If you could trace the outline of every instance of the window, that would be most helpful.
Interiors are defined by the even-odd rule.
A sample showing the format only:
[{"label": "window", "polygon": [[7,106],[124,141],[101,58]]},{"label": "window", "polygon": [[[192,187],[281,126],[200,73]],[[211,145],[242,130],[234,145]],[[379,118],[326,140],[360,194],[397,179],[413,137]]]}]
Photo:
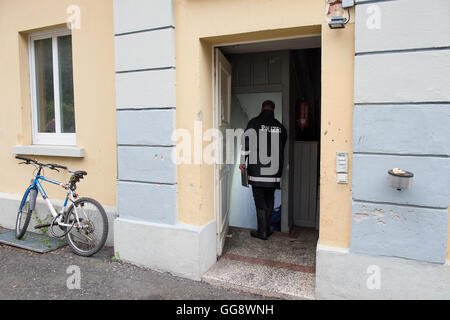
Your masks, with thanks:
[{"label": "window", "polygon": [[29,40],[31,103],[33,144],[76,145],[75,132],[74,101],[72,59],[72,41],[70,30],[64,29],[38,33],[30,35]]}]

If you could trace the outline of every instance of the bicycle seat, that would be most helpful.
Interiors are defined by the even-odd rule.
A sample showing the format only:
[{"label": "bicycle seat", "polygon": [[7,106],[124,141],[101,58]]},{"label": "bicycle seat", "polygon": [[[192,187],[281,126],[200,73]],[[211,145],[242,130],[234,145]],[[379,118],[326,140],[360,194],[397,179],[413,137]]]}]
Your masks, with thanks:
[{"label": "bicycle seat", "polygon": [[69,172],[78,177],[84,177],[82,176],[87,175],[87,172],[85,171],[81,171],[69,170]]}]

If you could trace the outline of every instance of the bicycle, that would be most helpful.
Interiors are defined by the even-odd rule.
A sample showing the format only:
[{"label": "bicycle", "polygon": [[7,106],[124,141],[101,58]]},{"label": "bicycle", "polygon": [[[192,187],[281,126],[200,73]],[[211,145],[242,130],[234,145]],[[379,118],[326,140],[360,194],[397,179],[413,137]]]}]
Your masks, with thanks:
[{"label": "bicycle", "polygon": [[[76,191],[76,184],[87,175],[87,171],[79,171],[69,170],[67,167],[56,164],[44,164],[32,159],[16,156],[15,158],[23,161],[18,164],[34,165],[36,168],[33,173],[34,177],[25,192],[22,199],[17,216],[15,232],[17,239],[22,239],[27,229],[36,206],[36,199],[39,192],[45,201],[53,219],[50,224],[40,224],[33,227],[36,229],[48,228],[51,237],[58,238],[65,237],[67,242],[74,253],[83,256],[91,256],[103,248],[107,238],[108,232],[108,221],[106,213],[104,209],[99,202],[91,198],[84,197],[80,199]],[[63,206],[58,213],[48,198],[46,193],[40,181],[44,181],[58,185],[67,190],[67,194]],[[72,174],[68,183],[64,184],[54,180],[44,177],[43,172],[45,168],[61,172],[57,169],[67,170]]]}]

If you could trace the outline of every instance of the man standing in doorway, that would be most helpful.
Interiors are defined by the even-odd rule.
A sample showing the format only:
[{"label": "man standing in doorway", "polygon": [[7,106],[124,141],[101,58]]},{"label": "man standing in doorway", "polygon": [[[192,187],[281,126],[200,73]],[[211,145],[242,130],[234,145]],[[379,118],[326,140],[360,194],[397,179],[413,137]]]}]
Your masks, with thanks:
[{"label": "man standing in doorway", "polygon": [[[284,149],[287,139],[287,131],[283,125],[274,117],[275,103],[270,100],[263,101],[261,112],[258,116],[250,120],[244,133],[242,144],[240,168],[243,174],[247,171],[249,184],[251,185],[256,208],[257,220],[257,229],[250,232],[251,236],[266,240],[272,233],[270,225],[272,214],[274,207],[274,199],[275,189],[280,189],[280,184],[282,173]],[[245,163],[248,161],[248,169]]]}]

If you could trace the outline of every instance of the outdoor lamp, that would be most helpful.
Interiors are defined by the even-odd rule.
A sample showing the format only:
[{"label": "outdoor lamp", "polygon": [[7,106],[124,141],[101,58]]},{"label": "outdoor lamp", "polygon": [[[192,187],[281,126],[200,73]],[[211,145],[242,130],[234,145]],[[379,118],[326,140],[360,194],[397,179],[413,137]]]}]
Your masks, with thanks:
[{"label": "outdoor lamp", "polygon": [[348,20],[341,16],[333,16],[328,24],[331,29],[338,29],[345,28],[345,24],[349,21]]},{"label": "outdoor lamp", "polygon": [[398,191],[411,188],[412,182],[414,175],[413,173],[408,171],[397,168],[388,171],[389,179],[389,185],[394,188],[398,190]]},{"label": "outdoor lamp", "polygon": [[[332,19],[327,23],[331,29],[340,29],[345,28],[345,26],[350,20],[350,8],[354,6],[354,0],[328,0],[329,7],[328,8],[328,16]],[[348,13],[348,17],[344,18],[343,14],[345,9],[346,9]]]}]

